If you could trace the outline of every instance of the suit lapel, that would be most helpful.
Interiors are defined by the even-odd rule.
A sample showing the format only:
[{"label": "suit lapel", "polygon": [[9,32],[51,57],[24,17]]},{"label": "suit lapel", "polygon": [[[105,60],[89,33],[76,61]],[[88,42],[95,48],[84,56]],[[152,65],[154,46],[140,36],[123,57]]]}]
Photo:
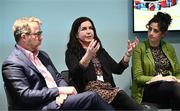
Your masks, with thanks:
[{"label": "suit lapel", "polygon": [[40,50],[38,57],[44,66],[45,66],[52,76],[54,79],[56,83],[57,80],[56,73],[53,67],[53,65],[50,60],[51,59],[47,58]]},{"label": "suit lapel", "polygon": [[36,67],[34,65],[27,57],[21,50],[16,47],[15,53],[17,57],[18,58],[22,61],[28,66],[32,69],[39,73],[40,73]]}]

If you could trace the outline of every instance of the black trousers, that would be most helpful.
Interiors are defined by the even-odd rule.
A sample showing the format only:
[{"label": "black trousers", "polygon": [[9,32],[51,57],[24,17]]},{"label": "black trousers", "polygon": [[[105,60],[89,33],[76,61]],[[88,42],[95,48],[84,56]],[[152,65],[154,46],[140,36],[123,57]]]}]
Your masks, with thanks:
[{"label": "black trousers", "polygon": [[139,104],[133,99],[129,96],[122,90],[120,90],[117,94],[116,96],[111,103],[112,106],[117,110],[143,110],[143,106]]},{"label": "black trousers", "polygon": [[161,108],[171,108],[176,110],[180,110],[180,83],[174,82],[160,81],[155,82],[150,84],[145,85],[144,91],[143,98],[142,102],[148,102],[157,104]]},{"label": "black trousers", "polygon": [[114,108],[105,101],[95,92],[83,92],[85,93],[80,93],[76,95],[72,95],[67,97],[67,98],[61,106],[56,105],[56,103],[57,102],[53,101],[49,103],[46,104],[48,105],[43,105],[40,110],[45,111],[59,111],[57,110],[63,111],[68,110],[68,111],[85,110],[97,110],[101,111],[99,110],[107,111],[105,110],[110,111],[114,111]]}]

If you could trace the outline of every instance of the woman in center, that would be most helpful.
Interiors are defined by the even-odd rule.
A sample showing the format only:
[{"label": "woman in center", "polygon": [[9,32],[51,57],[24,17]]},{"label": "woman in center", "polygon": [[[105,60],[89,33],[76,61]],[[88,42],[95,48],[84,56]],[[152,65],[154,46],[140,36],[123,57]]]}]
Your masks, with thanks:
[{"label": "woman in center", "polygon": [[66,64],[69,70],[70,76],[73,82],[75,87],[77,88],[78,92],[90,91],[94,91],[98,93],[99,95],[116,109],[121,110],[141,110],[144,108],[139,104],[137,103],[130,97],[121,89],[117,88],[114,82],[113,78],[112,73],[121,75],[128,66],[129,60],[132,54],[133,49],[135,48],[138,43],[138,39],[136,37],[132,43],[128,40],[128,50],[118,64],[107,52],[102,46],[101,42],[98,37],[96,33],[96,30],[92,20],[90,18],[86,17],[78,17],[73,23],[71,28],[69,40],[67,44],[66,57]]}]

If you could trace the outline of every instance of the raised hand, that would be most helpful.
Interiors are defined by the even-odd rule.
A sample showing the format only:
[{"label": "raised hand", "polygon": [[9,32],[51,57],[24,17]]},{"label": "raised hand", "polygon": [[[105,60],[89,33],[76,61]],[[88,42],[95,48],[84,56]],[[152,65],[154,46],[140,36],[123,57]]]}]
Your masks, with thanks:
[{"label": "raised hand", "polygon": [[86,54],[90,57],[89,58],[95,57],[96,56],[96,52],[99,50],[100,46],[100,44],[96,42],[98,41],[93,39],[90,43],[86,50]]},{"label": "raised hand", "polygon": [[96,56],[96,54],[100,47],[100,44],[97,42],[98,41],[93,39],[90,43],[89,45],[86,49],[86,53],[85,54],[80,61],[80,64],[84,66],[85,67],[87,67],[91,59]]},{"label": "raised hand", "polygon": [[128,42],[128,52],[129,56],[131,56],[134,49],[137,45],[138,45],[139,41],[137,37],[135,37],[132,43],[129,39]]}]

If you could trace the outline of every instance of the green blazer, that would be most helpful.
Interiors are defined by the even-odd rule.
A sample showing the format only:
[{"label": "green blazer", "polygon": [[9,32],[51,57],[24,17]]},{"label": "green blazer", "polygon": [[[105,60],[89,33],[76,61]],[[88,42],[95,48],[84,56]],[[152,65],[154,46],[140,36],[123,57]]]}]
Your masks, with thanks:
[{"label": "green blazer", "polygon": [[[132,97],[139,103],[141,103],[142,99],[144,86],[148,80],[149,81],[152,78],[154,73],[155,73],[155,66],[153,57],[151,52],[150,47],[148,40],[140,43],[138,45],[135,49],[132,58],[132,87],[131,85]],[[180,78],[180,66],[177,59],[175,50],[172,45],[164,41],[161,41],[161,46],[164,53],[169,60],[172,67],[170,71],[171,73],[171,75],[176,76],[179,80]]]}]

